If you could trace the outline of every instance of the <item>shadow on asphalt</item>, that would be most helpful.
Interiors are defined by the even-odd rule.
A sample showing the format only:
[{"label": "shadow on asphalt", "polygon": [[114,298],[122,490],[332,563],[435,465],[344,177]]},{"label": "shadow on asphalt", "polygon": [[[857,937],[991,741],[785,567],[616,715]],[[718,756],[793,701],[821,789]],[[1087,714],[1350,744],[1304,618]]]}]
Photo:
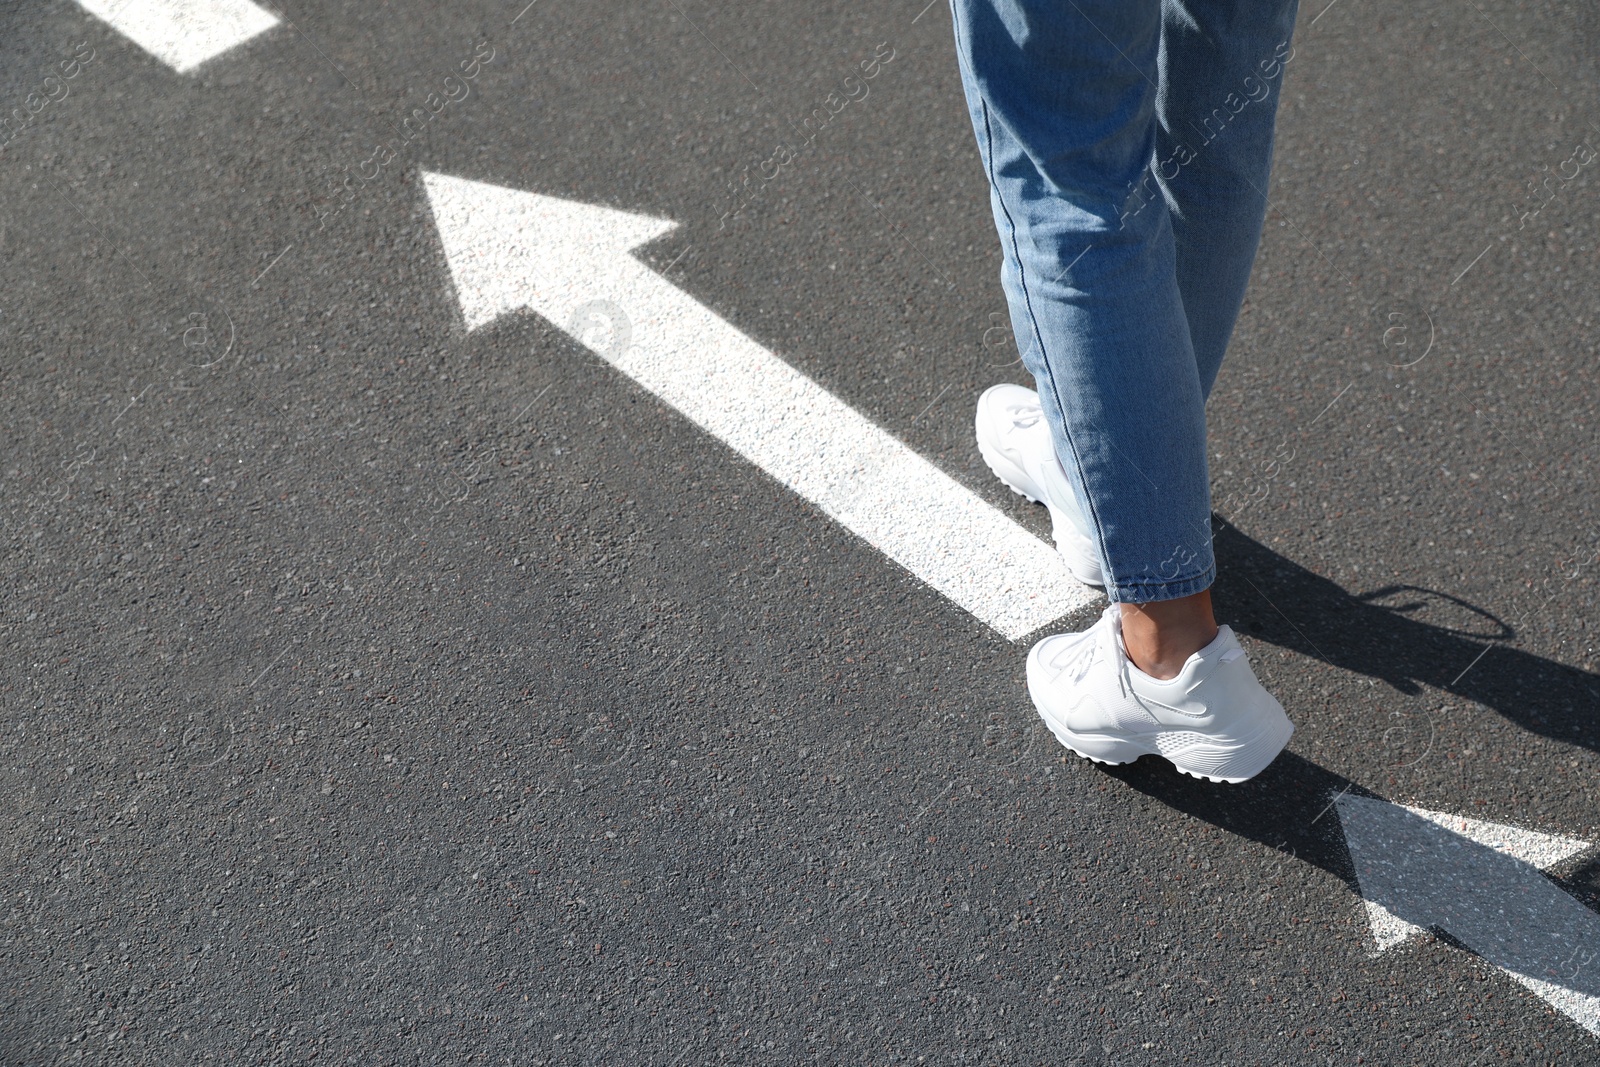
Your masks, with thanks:
[{"label": "shadow on asphalt", "polygon": [[1238,631],[1354,673],[1379,679],[1407,694],[1420,694],[1422,684],[1491,708],[1526,729],[1559,741],[1600,751],[1600,676],[1510,647],[1515,630],[1489,612],[1448,594],[1413,586],[1393,585],[1355,594],[1280,555],[1218,518],[1214,545],[1219,576],[1212,590],[1217,613]]},{"label": "shadow on asphalt", "polygon": [[[1414,586],[1393,585],[1355,594],[1275,552],[1217,516],[1214,546],[1219,576],[1212,589],[1217,615],[1238,631],[1354,673],[1378,679],[1407,694],[1420,694],[1423,685],[1490,707],[1520,726],[1556,740],[1600,751],[1600,676],[1508,646],[1515,630],[1490,612],[1451,595]],[[1175,809],[1319,866],[1357,887],[1331,798],[1342,792],[1385,799],[1287,750],[1265,771],[1247,783],[1224,787],[1178,774],[1167,761],[1152,757],[1103,771]]]},{"label": "shadow on asphalt", "polygon": [[1287,750],[1264,771],[1249,781],[1232,785],[1221,785],[1178,773],[1167,761],[1149,756],[1125,765],[1100,767],[1103,772],[1178,811],[1321,868],[1344,880],[1358,897],[1359,888],[1340,826],[1339,812],[1333,807],[1333,798],[1343,792],[1386,800]]},{"label": "shadow on asphalt", "polygon": [[[1220,520],[1215,543],[1219,578],[1212,591],[1218,614],[1241,632],[1416,694],[1423,684],[1490,707],[1528,730],[1564,742],[1600,750],[1600,677],[1505,645],[1515,631],[1490,613],[1450,595],[1410,586],[1392,586],[1356,594],[1292,562]],[[1176,773],[1167,761],[1152,757],[1100,770],[1177,811],[1320,868],[1344,881],[1356,898],[1362,896],[1333,798],[1340,794],[1387,799],[1288,750],[1249,782],[1224,787]],[[1589,908],[1600,909],[1600,866],[1593,859],[1555,882]],[[1600,977],[1545,975],[1547,979],[1592,996],[1600,995]],[[1401,918],[1428,928],[1431,914],[1401,914]]]},{"label": "shadow on asphalt", "polygon": [[[1517,973],[1531,975],[1587,997],[1600,997],[1600,971],[1572,964],[1577,948],[1593,942],[1594,920],[1592,894],[1584,892],[1594,877],[1593,863],[1553,882],[1577,902],[1539,891],[1547,876],[1526,862],[1506,858],[1485,845],[1459,838],[1441,850],[1442,830],[1403,810],[1388,809],[1377,835],[1387,839],[1375,898],[1398,918]],[[1246,783],[1224,786],[1178,774],[1166,761],[1149,756],[1127,765],[1100,768],[1104,773],[1182,813],[1322,869],[1342,880],[1355,898],[1363,898],[1335,799],[1341,794],[1385,800],[1293,752],[1284,752],[1266,770]],[[1508,906],[1518,921],[1508,926],[1503,915]],[[1456,939],[1456,922],[1462,922],[1465,939]]]}]

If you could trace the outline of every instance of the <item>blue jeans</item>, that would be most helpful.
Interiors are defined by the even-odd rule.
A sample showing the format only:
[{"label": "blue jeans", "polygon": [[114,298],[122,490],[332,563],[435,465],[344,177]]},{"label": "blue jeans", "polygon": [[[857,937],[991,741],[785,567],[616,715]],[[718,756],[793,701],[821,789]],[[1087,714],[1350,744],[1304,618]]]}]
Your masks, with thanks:
[{"label": "blue jeans", "polygon": [[1209,588],[1214,579],[1204,408],[1240,310],[1265,215],[1276,111],[1298,0],[951,0],[961,74],[1004,252],[1001,276],[1022,361],[1035,380],[1056,449],[1101,556],[1110,600],[1143,603],[1191,595]]}]

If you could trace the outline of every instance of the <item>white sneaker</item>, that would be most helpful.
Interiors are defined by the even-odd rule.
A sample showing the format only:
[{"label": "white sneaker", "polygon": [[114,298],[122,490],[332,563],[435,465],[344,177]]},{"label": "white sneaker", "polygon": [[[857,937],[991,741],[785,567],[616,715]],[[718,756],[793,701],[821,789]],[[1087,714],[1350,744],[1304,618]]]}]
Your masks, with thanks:
[{"label": "white sneaker", "polygon": [[1054,542],[1073,576],[1087,585],[1104,586],[1104,575],[1099,556],[1065,474],[1057,458],[1036,391],[1012,384],[990,386],[978,399],[975,426],[980,453],[989,467],[1009,488],[1032,502],[1046,504],[1052,518]]},{"label": "white sneaker", "polygon": [[1119,604],[1111,604],[1096,624],[1084,632],[1046,637],[1031,648],[1026,670],[1029,692],[1042,718],[1063,745],[1085,758],[1118,765],[1148,754],[1163,756],[1184,773],[1214,781],[1239,783],[1264,770],[1287,744],[1294,728],[1278,701],[1259,684],[1231,628],[1224,624],[1211,644],[1190,656],[1176,678],[1164,681],[1150,677],[1128,660],[1122,639]]}]

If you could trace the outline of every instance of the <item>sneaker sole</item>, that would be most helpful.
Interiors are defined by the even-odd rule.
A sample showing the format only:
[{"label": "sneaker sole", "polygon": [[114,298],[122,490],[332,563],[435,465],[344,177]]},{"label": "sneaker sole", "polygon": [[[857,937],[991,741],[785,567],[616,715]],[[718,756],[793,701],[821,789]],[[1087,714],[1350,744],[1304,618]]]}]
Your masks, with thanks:
[{"label": "sneaker sole", "polygon": [[[1018,486],[1020,472],[1012,462],[979,439],[978,443],[980,454],[991,471],[1008,489],[1031,503],[1040,504],[1045,503]],[[1096,567],[1091,571],[1075,566],[1065,553],[1061,553],[1070,573],[1079,581],[1084,584],[1100,588],[1104,588],[1104,576],[1100,568]],[[1060,542],[1053,529],[1052,537],[1060,554]]]},{"label": "sneaker sole", "polygon": [[1284,715],[1278,722],[1269,722],[1254,734],[1242,739],[1222,740],[1192,731],[1171,730],[1137,739],[1109,733],[1078,733],[1058,724],[1046,710],[1030,679],[1029,691],[1039,715],[1062,745],[1085,759],[1108,765],[1123,765],[1146,755],[1154,755],[1165,759],[1184,774],[1218,783],[1238,784],[1254,777],[1271,764],[1287,745],[1294,731],[1293,723]]}]

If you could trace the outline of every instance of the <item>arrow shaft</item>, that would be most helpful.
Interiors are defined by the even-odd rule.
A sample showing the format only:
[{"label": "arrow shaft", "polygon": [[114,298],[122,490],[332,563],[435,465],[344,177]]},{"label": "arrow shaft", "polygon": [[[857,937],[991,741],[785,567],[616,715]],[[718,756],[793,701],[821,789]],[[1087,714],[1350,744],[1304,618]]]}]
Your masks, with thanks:
[{"label": "arrow shaft", "polygon": [[1091,604],[1094,594],[1072,579],[1058,553],[824,388],[631,258],[602,283],[568,297],[574,309],[597,295],[627,311],[631,343],[623,350],[596,349],[613,365],[740,454],[1011,640]]}]

